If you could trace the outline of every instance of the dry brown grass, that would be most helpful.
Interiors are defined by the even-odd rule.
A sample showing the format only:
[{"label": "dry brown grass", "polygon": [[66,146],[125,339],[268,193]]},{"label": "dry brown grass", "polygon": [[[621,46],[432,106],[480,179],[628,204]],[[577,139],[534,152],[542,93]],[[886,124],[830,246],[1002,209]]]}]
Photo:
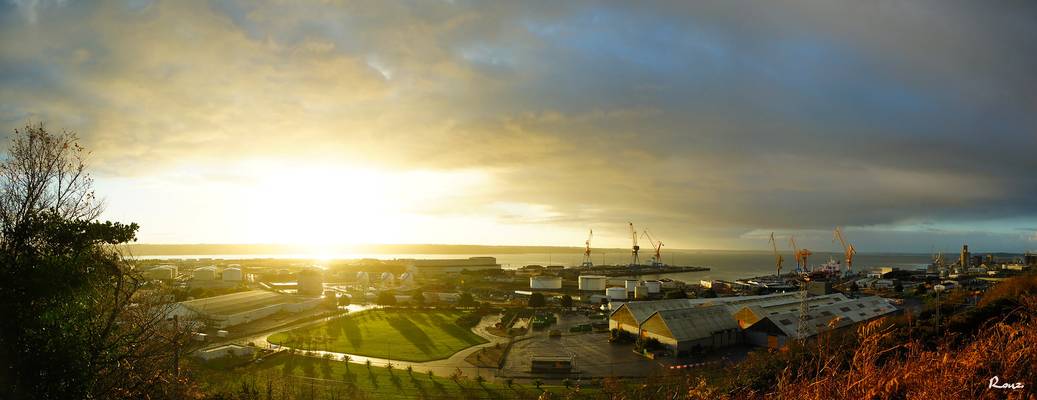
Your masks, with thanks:
[{"label": "dry brown grass", "polygon": [[[806,375],[787,370],[783,374],[775,391],[766,395],[767,398],[794,399],[946,399],[950,400],[971,399],[1030,399],[1037,398],[1033,390],[1037,383],[1037,297],[1029,297],[1022,300],[1018,311],[1020,318],[1011,324],[996,319],[979,331],[974,339],[955,349],[945,344],[934,350],[927,350],[917,341],[894,345],[888,344],[894,328],[880,320],[860,326],[857,333],[860,346],[854,351],[848,367],[842,366],[840,360],[818,357],[816,372]],[[1004,383],[1022,382],[1026,388],[1016,390],[988,388],[989,379],[996,375]],[[735,398],[751,397],[735,394]],[[825,346],[821,340],[817,346]]]}]

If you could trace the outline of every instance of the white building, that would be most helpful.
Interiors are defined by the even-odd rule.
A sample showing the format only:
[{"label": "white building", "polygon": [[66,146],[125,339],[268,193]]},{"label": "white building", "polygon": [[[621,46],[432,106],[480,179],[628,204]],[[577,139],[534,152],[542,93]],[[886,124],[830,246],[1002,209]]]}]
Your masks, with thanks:
[{"label": "white building", "polygon": [[252,290],[243,292],[186,301],[175,304],[168,317],[177,316],[182,319],[196,319],[212,327],[221,329],[254,321],[282,311],[287,312],[298,312],[311,309],[321,304],[321,299],[287,295],[274,292],[259,290]]},{"label": "white building", "polygon": [[223,270],[222,275],[222,280],[225,281],[239,282],[243,280],[243,275],[241,269],[233,267],[231,268],[227,268]]},{"label": "white building", "polygon": [[209,266],[205,267],[201,267],[194,270],[192,275],[194,280],[203,280],[208,281],[216,279],[216,268],[213,266]]}]

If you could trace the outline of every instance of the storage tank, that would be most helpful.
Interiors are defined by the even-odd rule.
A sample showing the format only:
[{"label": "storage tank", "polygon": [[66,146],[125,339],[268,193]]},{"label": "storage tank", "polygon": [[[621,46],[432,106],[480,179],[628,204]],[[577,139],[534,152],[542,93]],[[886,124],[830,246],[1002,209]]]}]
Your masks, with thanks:
[{"label": "storage tank", "polygon": [[147,271],[147,276],[153,279],[171,280],[175,278],[177,274],[177,267],[166,265],[162,265],[164,266],[159,266]]},{"label": "storage tank", "polygon": [[625,280],[625,287],[628,293],[629,292],[634,292],[635,288],[639,284],[639,280],[631,280],[627,279],[629,280]]},{"label": "storage tank", "polygon": [[412,286],[414,283],[414,277],[412,273],[410,272],[405,272],[400,276],[399,280],[401,286]]},{"label": "storage tank", "polygon": [[357,273],[357,277],[356,278],[357,282],[361,287],[366,288],[370,285],[370,278],[368,273],[362,271]]},{"label": "storage tank", "polygon": [[216,276],[216,272],[215,267],[210,266],[198,268],[193,271],[193,278],[197,280],[214,280]]},{"label": "storage tank", "polygon": [[581,275],[578,280],[579,290],[588,291],[601,291],[605,289],[606,285],[607,277],[598,275]]},{"label": "storage tank", "polygon": [[238,268],[227,268],[223,270],[222,281],[242,281],[242,271]]},{"label": "storage tank", "polygon": [[562,279],[561,277],[545,275],[536,276],[530,277],[530,289],[561,289],[562,285]]},{"label": "storage tank", "polygon": [[623,287],[612,287],[605,290],[606,297],[610,300],[627,300],[627,290]]},{"label": "storage tank", "polygon": [[635,286],[634,294],[634,298],[637,299],[644,299],[648,297],[648,289],[646,285],[640,284],[642,285],[639,285]]},{"label": "storage tank", "polygon": [[382,286],[385,287],[390,287],[394,285],[395,279],[392,273],[388,272],[383,272],[380,276],[380,281]]},{"label": "storage tank", "polygon": [[645,280],[644,284],[647,288],[647,293],[652,294],[656,294],[661,292],[662,284],[661,282],[656,280],[646,281]]}]

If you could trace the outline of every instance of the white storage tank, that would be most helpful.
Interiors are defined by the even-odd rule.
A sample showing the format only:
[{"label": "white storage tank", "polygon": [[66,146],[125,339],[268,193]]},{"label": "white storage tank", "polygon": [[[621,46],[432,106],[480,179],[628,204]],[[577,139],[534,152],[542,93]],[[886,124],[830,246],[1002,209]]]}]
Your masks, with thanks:
[{"label": "white storage tank", "polygon": [[661,292],[662,284],[660,281],[654,280],[649,281],[645,281],[644,284],[647,288],[647,293],[652,294],[656,294]]},{"label": "white storage tank", "polygon": [[357,282],[361,287],[366,288],[370,285],[370,278],[368,273],[362,271],[357,273],[357,277],[356,278]]},{"label": "white storage tank", "polygon": [[392,273],[388,272],[383,272],[380,276],[380,281],[383,287],[390,287],[394,285],[395,279]]},{"label": "white storage tank", "polygon": [[193,271],[193,278],[197,280],[215,280],[216,276],[216,272],[215,267],[210,266],[198,268]]},{"label": "white storage tank", "polygon": [[634,298],[637,299],[644,299],[648,297],[648,289],[646,285],[640,284],[642,285],[639,285],[635,286],[634,294]]},{"label": "white storage tank", "polygon": [[627,279],[629,280],[625,280],[625,287],[628,293],[629,292],[634,292],[636,287],[639,283],[639,280],[631,280]]},{"label": "white storage tank", "polygon": [[222,279],[224,281],[242,281],[242,271],[238,268],[227,268],[223,270]]},{"label": "white storage tank", "polygon": [[401,286],[412,286],[414,283],[414,277],[412,273],[410,272],[405,272],[400,276],[399,280]]},{"label": "white storage tank", "polygon": [[579,286],[579,290],[586,291],[601,291],[605,289],[606,285],[607,277],[599,275],[580,275],[578,282]]},{"label": "white storage tank", "polygon": [[146,275],[152,279],[156,279],[171,280],[175,278],[177,274],[177,266],[164,265],[163,266],[159,266],[147,271]]},{"label": "white storage tank", "polygon": [[609,300],[627,300],[627,290],[623,287],[610,287],[612,288],[607,288],[605,292],[606,296]]},{"label": "white storage tank", "polygon": [[562,279],[561,277],[545,275],[536,276],[530,277],[530,289],[561,289],[562,285]]}]

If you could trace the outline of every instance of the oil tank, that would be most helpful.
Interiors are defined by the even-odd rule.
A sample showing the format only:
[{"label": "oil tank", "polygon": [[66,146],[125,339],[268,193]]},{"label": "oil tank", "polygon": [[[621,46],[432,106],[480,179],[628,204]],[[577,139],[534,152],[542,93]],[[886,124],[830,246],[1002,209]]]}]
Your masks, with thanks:
[{"label": "oil tank", "polygon": [[356,278],[357,284],[364,288],[367,288],[370,284],[370,278],[368,273],[366,272],[361,272],[363,271],[357,273],[357,277]]},{"label": "oil tank", "polygon": [[222,277],[222,281],[231,281],[240,282],[242,279],[242,271],[238,268],[227,268],[223,270]]},{"label": "oil tank", "polygon": [[562,279],[561,277],[545,275],[536,276],[530,277],[530,289],[550,290],[551,289],[561,289],[562,285]]},{"label": "oil tank", "polygon": [[216,274],[215,267],[210,266],[198,268],[193,271],[193,278],[197,280],[215,280]]},{"label": "oil tank", "polygon": [[392,273],[388,272],[383,272],[380,276],[380,281],[383,287],[390,287],[394,285],[395,279]]},{"label": "oil tank", "polygon": [[662,284],[660,281],[654,280],[646,281],[645,280],[644,284],[647,288],[647,293],[652,294],[656,294],[661,292]]},{"label": "oil tank", "polygon": [[606,285],[607,277],[599,275],[581,275],[578,280],[579,286],[579,290],[586,291],[601,291],[605,289]]},{"label": "oil tank", "polygon": [[629,280],[625,280],[625,287],[628,293],[629,292],[634,292],[635,288],[639,283],[639,280],[631,280],[627,279]]},{"label": "oil tank", "polygon": [[627,290],[623,287],[612,287],[605,290],[606,297],[610,300],[627,300]]}]

